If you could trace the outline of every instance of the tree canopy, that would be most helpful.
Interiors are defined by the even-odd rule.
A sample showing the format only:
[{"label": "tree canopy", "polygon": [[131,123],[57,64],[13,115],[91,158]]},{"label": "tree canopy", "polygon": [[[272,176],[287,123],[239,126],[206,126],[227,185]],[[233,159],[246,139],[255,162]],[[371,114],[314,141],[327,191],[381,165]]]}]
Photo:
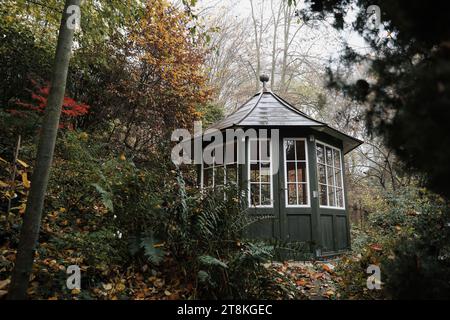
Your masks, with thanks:
[{"label": "tree canopy", "polygon": [[[349,96],[358,101],[366,103],[370,108],[367,114],[368,128],[370,132],[383,136],[388,146],[392,147],[398,156],[408,168],[425,175],[431,188],[446,196],[450,196],[450,188],[448,182],[450,178],[450,154],[441,149],[450,143],[450,132],[448,124],[450,117],[449,101],[450,97],[450,26],[446,20],[446,4],[442,2],[400,1],[370,1],[308,0],[311,10],[304,9],[301,16],[306,20],[321,19],[332,15],[334,27],[341,30],[346,27],[351,28],[364,37],[371,49],[372,54],[362,54],[349,46],[341,57],[341,62],[348,67],[367,66],[367,78],[353,82],[349,82],[333,68],[329,68],[329,86],[343,90]],[[374,28],[370,27],[373,15],[366,12],[370,5],[377,5],[381,10],[381,26]],[[356,20],[350,25],[346,24],[346,15],[356,10],[357,14]]]}]

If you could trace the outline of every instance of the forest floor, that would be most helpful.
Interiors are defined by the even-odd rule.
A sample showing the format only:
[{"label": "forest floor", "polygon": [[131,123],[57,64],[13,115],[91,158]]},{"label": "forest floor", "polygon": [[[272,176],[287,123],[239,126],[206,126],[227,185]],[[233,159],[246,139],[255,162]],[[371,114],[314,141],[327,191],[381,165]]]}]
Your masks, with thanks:
[{"label": "forest floor", "polygon": [[[125,274],[117,275],[107,274],[106,281],[96,288],[87,289],[90,293],[86,296],[78,291],[74,290],[68,294],[54,294],[50,296],[38,291],[38,287],[42,285],[40,275],[32,280],[29,294],[32,299],[117,299],[159,300],[164,299],[174,300],[181,299],[187,299],[192,293],[192,286],[181,284],[178,276],[167,277],[157,271],[148,278],[148,273],[140,270],[129,270]],[[336,259],[330,261],[300,262],[296,261],[276,262],[268,263],[264,265],[277,276],[275,280],[290,290],[288,296],[294,299],[317,300],[332,300],[341,298],[338,291],[340,278],[335,272]],[[38,260],[40,269],[46,264],[48,268],[63,269],[55,260],[46,259],[42,261]],[[5,298],[10,278],[0,281],[0,299]],[[14,251],[2,250],[1,258],[13,260]]]},{"label": "forest floor", "polygon": [[[115,265],[104,266],[88,264],[76,251],[71,249],[59,250],[53,241],[42,241],[39,246],[28,293],[31,299],[109,299],[168,300],[189,299],[193,296],[194,284],[183,282],[184,276],[178,273],[176,263],[168,257],[162,270],[153,270],[148,264],[140,268],[130,267],[125,268]],[[335,271],[338,260],[326,261],[291,261],[266,263],[265,265],[276,282],[286,289],[283,296],[274,295],[269,298],[276,299],[297,299],[314,300],[339,299],[341,279]],[[0,300],[5,299],[10,282],[10,278],[15,258],[16,250],[10,247],[10,242],[4,242],[0,247]],[[66,271],[67,266],[73,264],[80,265],[82,273],[82,290],[69,290],[65,288],[67,276]],[[56,224],[51,225],[44,220],[42,233],[43,238],[56,237],[62,238],[61,234],[64,230]]]},{"label": "forest floor", "polygon": [[340,279],[334,272],[336,260],[331,260],[329,261],[307,261],[303,262],[297,261],[287,261],[283,263],[275,262],[266,265],[266,267],[275,271],[280,275],[279,281],[289,281],[291,285],[290,287],[295,287],[299,292],[292,292],[292,296],[300,296],[310,300],[322,300],[339,299],[340,295],[337,289],[339,284]]}]

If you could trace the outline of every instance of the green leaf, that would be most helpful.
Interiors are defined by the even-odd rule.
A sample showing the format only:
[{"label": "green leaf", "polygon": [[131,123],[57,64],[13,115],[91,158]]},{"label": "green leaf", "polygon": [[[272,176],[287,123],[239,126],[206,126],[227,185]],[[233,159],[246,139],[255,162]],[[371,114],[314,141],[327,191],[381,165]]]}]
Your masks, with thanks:
[{"label": "green leaf", "polygon": [[202,283],[208,283],[210,279],[210,277],[209,273],[203,270],[199,270],[201,271],[198,271],[197,277],[199,282]]},{"label": "green leaf", "polygon": [[99,185],[95,183],[93,184],[92,184],[100,194],[102,198],[102,201],[105,206],[109,211],[114,212],[114,208],[112,198],[112,194],[104,189]]},{"label": "green leaf", "polygon": [[223,268],[228,268],[227,264],[223,262],[218,259],[208,255],[202,255],[204,256],[199,256],[198,259],[201,264],[208,266],[219,266]]},{"label": "green leaf", "polygon": [[141,239],[141,247],[144,248],[144,253],[145,255],[151,263],[155,265],[159,265],[162,261],[165,254],[165,251],[158,247],[158,241],[154,238],[153,233],[150,233]]},{"label": "green leaf", "polygon": [[131,255],[133,256],[137,254],[141,249],[141,242],[139,236],[130,236],[128,239],[128,249]]}]

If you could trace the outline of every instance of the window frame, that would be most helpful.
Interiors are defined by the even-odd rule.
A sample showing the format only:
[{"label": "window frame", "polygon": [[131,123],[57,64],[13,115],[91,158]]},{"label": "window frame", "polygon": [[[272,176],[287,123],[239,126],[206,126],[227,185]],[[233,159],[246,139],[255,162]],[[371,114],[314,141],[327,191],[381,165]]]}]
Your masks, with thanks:
[{"label": "window frame", "polygon": [[[341,149],[316,139],[315,144],[316,161],[317,179],[317,188],[318,200],[319,208],[339,210],[346,210],[345,191],[344,181],[343,160],[342,151]],[[317,147],[318,143],[324,146],[324,159],[325,163],[320,163],[320,164],[325,166],[325,170],[328,165],[326,161],[326,147],[339,151],[340,161],[340,167],[339,169],[341,173],[341,187],[338,187],[336,181],[336,175],[333,171],[334,186],[328,183],[328,175],[326,170],[325,173],[327,196],[327,205],[321,205],[320,200],[320,185],[325,185],[322,183],[320,183],[319,171],[319,162],[317,156]],[[332,186],[334,189],[335,202],[337,202],[337,190],[340,189],[342,190],[342,207],[336,206],[329,206],[329,198],[328,187]],[[334,163],[330,166],[336,169],[334,164],[335,160],[333,151],[332,158],[333,156],[332,162]]]},{"label": "window frame", "polygon": [[[294,138],[283,138],[283,155],[284,177],[284,183],[285,205],[286,208],[310,208],[311,206],[310,184],[309,163],[309,158],[307,140],[306,138],[292,137]],[[288,193],[288,188],[287,165],[288,161],[287,161],[286,147],[286,143],[288,140],[295,141],[304,141],[305,149],[305,160],[297,160],[296,143],[294,151],[295,155],[295,160],[290,160],[289,162],[295,163],[295,170],[296,180],[295,184],[297,188],[297,203],[299,199],[298,190],[298,184],[306,184],[302,182],[298,183],[297,164],[299,162],[304,162],[306,167],[306,174],[307,196],[307,204],[298,204],[292,205],[294,204],[289,204]]]},{"label": "window frame", "polygon": [[237,143],[238,145],[236,149],[236,162],[226,164],[226,150],[228,143],[222,143],[223,149],[223,153],[224,163],[219,165],[215,164],[215,155],[213,156],[213,160],[212,164],[207,168],[212,168],[212,175],[213,173],[212,181],[212,185],[207,187],[204,186],[204,177],[205,163],[202,158],[200,172],[201,170],[200,177],[200,190],[202,191],[206,189],[215,189],[216,187],[216,168],[223,168],[224,178],[223,184],[217,185],[217,187],[224,187],[228,183],[227,178],[227,166],[235,166],[236,170],[236,181],[234,181],[238,186],[239,180],[240,175],[239,168],[239,144],[237,140],[232,143]]},{"label": "window frame", "polygon": [[[272,139],[268,137],[269,138],[249,138],[247,141],[247,181],[248,203],[248,208],[274,208],[274,201],[273,186],[274,182],[273,171],[273,152]],[[260,141],[263,140],[269,140],[269,149],[270,154],[269,158],[270,170],[269,180],[270,190],[270,199],[271,205],[253,205],[251,199],[251,149],[250,151],[252,141],[258,141],[258,158],[260,159],[257,163],[261,163],[261,152]],[[258,184],[260,187],[260,203],[261,201],[261,174],[259,174],[259,180]],[[258,167],[261,173],[261,166]]]}]

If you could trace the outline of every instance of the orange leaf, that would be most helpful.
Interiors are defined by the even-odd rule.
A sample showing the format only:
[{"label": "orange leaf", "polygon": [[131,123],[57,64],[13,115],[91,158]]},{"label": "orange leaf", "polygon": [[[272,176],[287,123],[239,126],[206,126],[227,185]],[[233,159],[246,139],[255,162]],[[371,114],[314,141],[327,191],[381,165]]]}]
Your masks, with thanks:
[{"label": "orange leaf", "polygon": [[297,286],[304,286],[307,282],[303,279],[298,280],[296,282]]}]

